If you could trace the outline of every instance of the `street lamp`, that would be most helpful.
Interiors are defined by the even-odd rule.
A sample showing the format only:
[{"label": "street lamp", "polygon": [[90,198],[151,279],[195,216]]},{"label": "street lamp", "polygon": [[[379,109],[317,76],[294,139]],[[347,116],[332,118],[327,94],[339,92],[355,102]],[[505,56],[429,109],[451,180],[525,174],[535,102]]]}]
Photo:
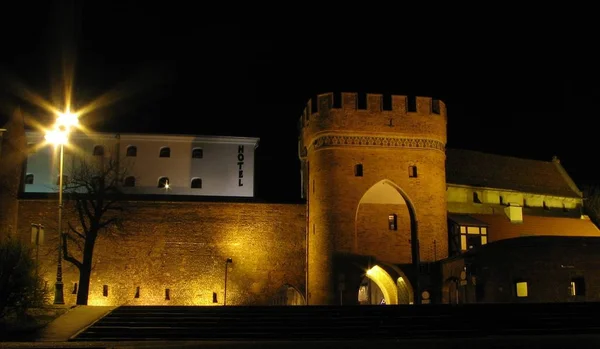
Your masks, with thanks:
[{"label": "street lamp", "polygon": [[78,121],[77,115],[69,112],[59,114],[53,129],[47,132],[45,136],[46,141],[60,147],[59,172],[59,192],[58,215],[58,252],[54,304],[64,304],[64,297],[62,277],[62,220],[63,198],[63,177],[64,155],[64,145],[68,143],[68,139],[71,128],[77,125]]},{"label": "street lamp", "polygon": [[224,306],[226,305],[227,289],[227,284],[228,266],[231,262],[232,264],[232,258],[227,258],[225,265],[225,271],[224,290]]}]

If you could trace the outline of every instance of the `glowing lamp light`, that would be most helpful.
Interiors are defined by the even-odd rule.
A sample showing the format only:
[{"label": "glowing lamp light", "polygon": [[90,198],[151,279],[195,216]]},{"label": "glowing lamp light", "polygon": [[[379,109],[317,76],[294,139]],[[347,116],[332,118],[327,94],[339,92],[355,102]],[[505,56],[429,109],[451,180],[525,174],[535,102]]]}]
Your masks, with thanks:
[{"label": "glowing lamp light", "polygon": [[57,125],[62,126],[68,131],[72,127],[77,126],[79,122],[78,120],[78,116],[75,114],[68,112],[64,112],[66,113],[59,113],[58,117],[56,121]]},{"label": "glowing lamp light", "polygon": [[68,134],[66,131],[62,131],[59,129],[55,130],[52,130],[47,132],[45,136],[46,141],[55,145],[64,145],[68,143]]}]

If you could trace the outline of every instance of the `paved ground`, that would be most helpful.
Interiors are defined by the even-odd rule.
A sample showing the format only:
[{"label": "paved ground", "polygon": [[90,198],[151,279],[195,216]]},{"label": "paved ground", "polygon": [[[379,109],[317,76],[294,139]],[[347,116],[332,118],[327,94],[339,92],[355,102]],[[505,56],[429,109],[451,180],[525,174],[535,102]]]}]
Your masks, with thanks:
[{"label": "paved ground", "polygon": [[48,324],[39,334],[38,341],[47,342],[67,341],[73,336],[83,329],[97,321],[116,307],[98,306],[77,306]]},{"label": "paved ground", "polygon": [[209,341],[141,342],[41,342],[19,343],[0,343],[0,348],[12,348],[16,349],[25,348],[47,349],[70,348],[81,348],[94,349],[98,348],[115,349],[148,348],[156,349],[161,348],[229,348],[233,349],[254,348],[274,349],[279,348],[304,349],[331,349],[335,348],[362,349],[374,348],[381,349],[466,349],[497,349],[501,348],[520,349],[561,349],[573,347],[580,349],[596,349],[600,347],[600,335],[598,336],[555,336],[533,337],[496,337],[471,339],[427,340],[359,341],[332,341],[296,342],[281,341],[265,342],[237,341],[233,342],[223,341],[213,342]]}]

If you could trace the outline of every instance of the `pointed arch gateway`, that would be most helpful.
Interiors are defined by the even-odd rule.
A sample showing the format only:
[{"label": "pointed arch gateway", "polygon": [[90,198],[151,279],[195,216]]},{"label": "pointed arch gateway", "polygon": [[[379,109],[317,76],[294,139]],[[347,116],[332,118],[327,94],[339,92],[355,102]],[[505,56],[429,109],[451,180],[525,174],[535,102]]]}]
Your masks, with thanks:
[{"label": "pointed arch gateway", "polygon": [[[415,209],[409,197],[399,186],[389,179],[384,179],[371,186],[363,195],[357,205],[355,216],[353,249],[355,254],[362,255],[370,255],[381,261],[386,261],[386,269],[391,269],[398,280],[394,280],[384,269],[386,277],[375,280],[375,276],[379,270],[375,269],[366,275],[370,279],[376,283],[383,293],[387,293],[390,299],[396,299],[396,303],[420,303],[419,296],[419,273],[415,272],[413,281],[414,289],[410,286],[410,282],[396,264],[412,264],[413,268],[418,272],[420,262],[418,232],[418,225]],[[386,286],[393,283],[394,287]],[[376,263],[382,266],[381,262]]]}]

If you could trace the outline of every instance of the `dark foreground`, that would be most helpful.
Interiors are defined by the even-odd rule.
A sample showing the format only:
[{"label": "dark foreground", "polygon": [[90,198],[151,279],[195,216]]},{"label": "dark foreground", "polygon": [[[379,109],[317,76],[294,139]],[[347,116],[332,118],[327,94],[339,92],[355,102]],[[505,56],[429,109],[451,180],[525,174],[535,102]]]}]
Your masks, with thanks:
[{"label": "dark foreground", "polygon": [[5,343],[3,347],[17,348],[26,347],[49,348],[314,348],[363,348],[376,346],[380,348],[563,348],[600,348],[600,303],[554,303],[550,304],[498,304],[476,305],[379,306],[333,307],[319,306],[297,307],[228,307],[128,306],[120,307],[71,338],[68,343]]}]

